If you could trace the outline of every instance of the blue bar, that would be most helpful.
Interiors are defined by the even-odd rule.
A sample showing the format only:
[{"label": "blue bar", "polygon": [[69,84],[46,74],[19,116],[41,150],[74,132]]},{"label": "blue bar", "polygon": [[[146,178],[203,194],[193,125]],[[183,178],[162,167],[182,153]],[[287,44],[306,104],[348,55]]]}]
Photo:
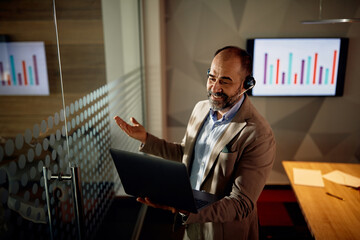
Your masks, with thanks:
[{"label": "blue bar", "polygon": [[307,70],[306,80],[306,84],[310,84],[310,76],[311,62],[311,58],[309,55],[308,59]]},{"label": "blue bar", "polygon": [[282,75],[282,83],[284,86],[285,82],[285,72],[283,72]]},{"label": "blue bar", "polygon": [[292,70],[292,59],[293,55],[291,52],[289,55],[289,60],[288,75],[288,83],[290,86],[291,82]]},{"label": "blue bar", "polygon": [[28,69],[29,69],[29,71],[30,85],[34,85],[33,78],[32,69],[30,65]]},{"label": "blue bar", "polygon": [[304,70],[305,60],[302,60],[301,63],[301,69],[300,82],[301,86],[303,84],[304,72]]},{"label": "blue bar", "polygon": [[16,75],[15,66],[14,59],[13,55],[10,55],[10,61],[12,73],[13,83],[13,85],[17,85],[16,80]]},{"label": "blue bar", "polygon": [[266,85],[266,78],[267,64],[267,59],[268,55],[269,54],[265,53],[265,57],[264,68],[264,85]]},{"label": "blue bar", "polygon": [[270,81],[269,79],[270,84],[272,84],[273,76],[273,66],[271,63],[270,68]]},{"label": "blue bar", "polygon": [[325,73],[325,84],[327,85],[328,84],[329,70],[330,69],[326,68]]}]

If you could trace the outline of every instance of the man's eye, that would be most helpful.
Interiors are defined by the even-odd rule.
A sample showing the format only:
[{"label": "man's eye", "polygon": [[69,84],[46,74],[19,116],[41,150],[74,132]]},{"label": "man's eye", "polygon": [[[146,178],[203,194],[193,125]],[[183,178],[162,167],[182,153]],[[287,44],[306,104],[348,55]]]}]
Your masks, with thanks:
[{"label": "man's eye", "polygon": [[215,82],[216,80],[216,78],[212,77],[208,77],[209,81]]},{"label": "man's eye", "polygon": [[223,80],[221,80],[218,82],[222,85],[224,85],[228,84],[228,82]]}]

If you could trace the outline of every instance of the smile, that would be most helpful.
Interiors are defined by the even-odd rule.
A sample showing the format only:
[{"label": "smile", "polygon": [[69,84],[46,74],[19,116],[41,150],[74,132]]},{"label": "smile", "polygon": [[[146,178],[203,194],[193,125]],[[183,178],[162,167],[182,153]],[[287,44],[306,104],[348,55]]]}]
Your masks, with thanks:
[{"label": "smile", "polygon": [[227,99],[228,97],[227,95],[221,92],[213,93],[215,92],[209,91],[208,92],[208,97],[211,97],[211,99],[216,100]]},{"label": "smile", "polygon": [[219,100],[225,98],[222,96],[217,96],[212,94],[211,97],[216,100]]}]

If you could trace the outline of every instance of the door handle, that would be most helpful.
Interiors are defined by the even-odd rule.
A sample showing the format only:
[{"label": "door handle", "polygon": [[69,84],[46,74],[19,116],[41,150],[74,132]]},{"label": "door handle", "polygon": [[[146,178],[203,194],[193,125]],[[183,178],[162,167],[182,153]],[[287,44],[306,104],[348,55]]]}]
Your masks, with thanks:
[{"label": "door handle", "polygon": [[52,240],[54,239],[51,212],[51,206],[49,194],[49,184],[48,180],[71,181],[72,191],[75,219],[76,222],[78,239],[81,240],[84,233],[84,225],[83,202],[81,187],[80,171],[80,167],[70,167],[70,175],[62,175],[61,173],[57,175],[50,175],[49,177],[49,172],[47,168],[43,166],[44,187],[45,189],[47,206],[48,216],[50,235]]}]

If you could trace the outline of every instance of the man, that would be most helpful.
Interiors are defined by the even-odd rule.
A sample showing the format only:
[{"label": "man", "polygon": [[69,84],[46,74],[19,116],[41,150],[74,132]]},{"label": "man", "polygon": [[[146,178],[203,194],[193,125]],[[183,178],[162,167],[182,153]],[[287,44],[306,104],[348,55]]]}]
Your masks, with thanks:
[{"label": "man", "polygon": [[[197,214],[181,212],[186,228],[184,239],[258,239],[258,222],[256,202],[270,173],[275,157],[275,141],[273,133],[269,125],[263,117],[258,113],[245,93],[249,89],[254,85],[253,79],[249,77],[252,71],[251,57],[243,50],[236,47],[229,46],[221,49],[216,52],[209,69],[207,82],[208,100],[197,103],[191,115],[182,143],[171,143],[150,134],[135,119],[131,118],[132,125],[127,124],[120,117],[115,117],[117,125],[130,136],[142,142],[141,151],[159,156],[168,159],[182,162],[187,166],[193,188],[216,194],[220,200],[203,209]],[[147,199],[138,199],[138,201],[155,207],[159,207],[173,211],[178,211],[170,207],[160,206]]]}]

